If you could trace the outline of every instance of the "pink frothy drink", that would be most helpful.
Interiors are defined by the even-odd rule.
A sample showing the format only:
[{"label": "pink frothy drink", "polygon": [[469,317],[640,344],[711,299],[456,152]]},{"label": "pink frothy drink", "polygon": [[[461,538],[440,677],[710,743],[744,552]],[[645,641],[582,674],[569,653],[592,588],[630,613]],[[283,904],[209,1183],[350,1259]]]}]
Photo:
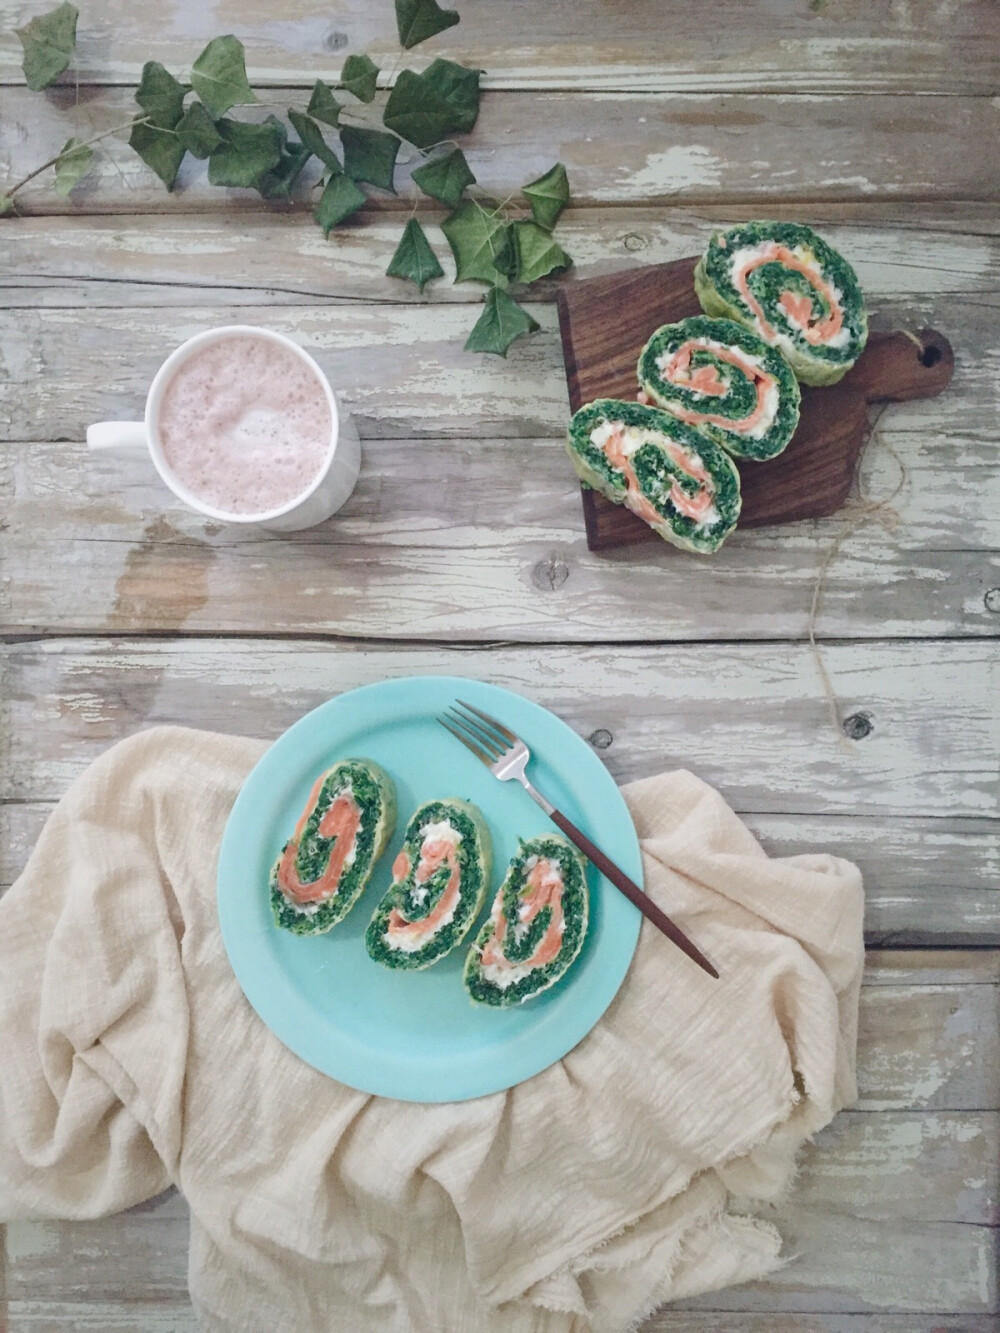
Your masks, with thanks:
[{"label": "pink frothy drink", "polygon": [[330,449],[333,421],[323,384],[307,362],[276,341],[251,334],[230,334],[195,351],[178,366],[164,388],[157,416],[158,432],[165,461],[177,480],[202,502],[226,513],[242,516],[267,513],[288,504],[308,490],[323,469]]}]

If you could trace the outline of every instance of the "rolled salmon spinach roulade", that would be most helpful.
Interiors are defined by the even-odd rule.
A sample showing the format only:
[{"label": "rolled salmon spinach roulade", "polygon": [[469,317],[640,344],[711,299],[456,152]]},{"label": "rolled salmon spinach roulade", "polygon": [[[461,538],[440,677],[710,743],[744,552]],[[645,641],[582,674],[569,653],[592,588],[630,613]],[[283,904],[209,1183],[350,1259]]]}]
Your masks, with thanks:
[{"label": "rolled salmon spinach roulade", "polygon": [[730,457],[706,435],[661,409],[634,402],[600,399],[581,407],[570,421],[566,447],[579,478],[617,504],[623,504],[650,525],[662,538],[683,549],[698,553],[715,552],[737,524],[741,504],[739,475]]},{"label": "rolled salmon spinach roulade", "polygon": [[799,380],[810,385],[830,385],[840,380],[862,352],[867,338],[867,318],[861,287],[850,263],[810,228],[797,223],[751,222],[714,234],[695,272],[695,288],[705,314],[733,319],[757,333],[786,357]]},{"label": "rolled salmon spinach roulade", "polygon": [[273,867],[270,878],[271,908],[277,926],[300,935],[324,934],[344,918],[361,896],[375,863],[393,833],[396,815],[396,796],[392,780],[377,764],[363,758],[339,761],[316,780],[299,821]]},{"label": "rolled salmon spinach roulade", "polygon": [[455,797],[427,802],[418,808],[407,825],[403,847],[393,863],[393,882],[376,909],[365,934],[368,953],[376,961],[392,969],[424,969],[439,960],[461,943],[484,905],[491,872],[491,838],[479,808]]},{"label": "rolled salmon spinach roulade", "polygon": [[549,834],[522,841],[493,903],[490,915],[468,953],[464,973],[465,984],[474,1002],[495,1007],[512,1007],[536,996],[560,980],[580,953],[588,926],[589,899],[583,857],[560,835]]},{"label": "rolled salmon spinach roulade", "polygon": [[778,350],[735,321],[698,316],[660,327],[647,342],[638,361],[638,377],[643,391],[653,403],[703,432],[734,456],[765,460],[777,456],[786,448],[798,423],[801,393],[792,368]]}]

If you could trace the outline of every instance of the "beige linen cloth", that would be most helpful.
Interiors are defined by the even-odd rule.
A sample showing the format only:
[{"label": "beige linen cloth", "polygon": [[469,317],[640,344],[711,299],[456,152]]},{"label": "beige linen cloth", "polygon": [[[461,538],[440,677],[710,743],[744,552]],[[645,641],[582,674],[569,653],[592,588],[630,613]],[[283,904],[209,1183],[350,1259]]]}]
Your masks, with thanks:
[{"label": "beige linen cloth", "polygon": [[662,1302],[759,1277],[780,1264],[780,1234],[733,1199],[778,1199],[792,1182],[796,1149],[855,1096],[854,1058],[862,950],[862,889],[856,868],[824,854],[770,860],[718,793],[687,772],[671,772],[624,788],[642,844],[647,888],[718,964],[722,980],[709,979],[644,922],[634,962],[617,998],[591,1034],[559,1063],[511,1091],[460,1104],[415,1105],[360,1094],[312,1070],[272,1036],[245,1001],[222,948],[215,907],[215,858],[227,814],[263,743],[160,727],[115,745],[79,779],[53,814],[22,877],[0,902],[0,1217],[90,1218],[127,1208],[175,1183],[191,1205],[190,1290],[206,1329],[276,1333],[578,1333],[629,1328]]}]

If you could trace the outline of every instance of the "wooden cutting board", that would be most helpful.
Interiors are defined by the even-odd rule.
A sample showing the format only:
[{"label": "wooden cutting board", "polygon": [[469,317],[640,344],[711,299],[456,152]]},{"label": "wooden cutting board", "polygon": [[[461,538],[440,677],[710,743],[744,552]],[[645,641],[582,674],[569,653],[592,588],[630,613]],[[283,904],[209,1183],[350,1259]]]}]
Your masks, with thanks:
[{"label": "wooden cutting board", "polygon": [[[830,515],[846,501],[866,437],[869,403],[925,398],[941,394],[952,378],[954,358],[950,343],[937,331],[926,329],[915,332],[919,347],[904,333],[872,333],[859,361],[838,384],[823,388],[803,388],[801,419],[789,446],[778,458],[763,463],[738,459],[743,500],[739,527],[771,525]],[[598,397],[634,399],[637,390],[636,365],[641,348],[658,326],[702,313],[692,285],[696,257],[566,284],[556,296],[572,411]],[[583,486],[582,492],[588,547],[595,551],[646,542],[663,543],[651,528],[624,508]]]}]

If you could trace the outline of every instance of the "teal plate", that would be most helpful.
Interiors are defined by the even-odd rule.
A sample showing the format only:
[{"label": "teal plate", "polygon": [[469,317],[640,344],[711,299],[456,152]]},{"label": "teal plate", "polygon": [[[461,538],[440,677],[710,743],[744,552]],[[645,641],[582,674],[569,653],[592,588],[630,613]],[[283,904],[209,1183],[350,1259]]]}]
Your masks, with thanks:
[{"label": "teal plate", "polygon": [[[466,679],[431,676],[386,681],[344,693],[310,712],[281,736],[251,771],[233,806],[221,844],[218,873],[218,905],[223,941],[242,989],[262,1020],[285,1045],[316,1069],[360,1091],[416,1102],[459,1101],[500,1091],[531,1077],[570,1052],[600,1019],[625,978],[637,941],[642,916],[594,867],[589,867],[590,923],[583,951],[566,976],[549,991],[511,1011],[473,1006],[461,981],[465,945],[425,972],[392,972],[368,958],[364,930],[386,886],[408,817],[418,804],[434,797],[461,796],[481,807],[493,837],[494,869],[489,902],[519,839],[554,828],[518,783],[499,783],[435,718],[459,697],[490,713],[524,738],[534,754],[528,772],[540,789],[638,883],[642,884],[641,850],[626,804],[605,766],[581,737],[549,711],[508,690]],[[346,919],[325,936],[300,937],[276,928],[270,915],[268,872],[299,817],[316,777],[339,758],[375,759],[394,779],[399,800],[398,826],[361,899]]]}]

